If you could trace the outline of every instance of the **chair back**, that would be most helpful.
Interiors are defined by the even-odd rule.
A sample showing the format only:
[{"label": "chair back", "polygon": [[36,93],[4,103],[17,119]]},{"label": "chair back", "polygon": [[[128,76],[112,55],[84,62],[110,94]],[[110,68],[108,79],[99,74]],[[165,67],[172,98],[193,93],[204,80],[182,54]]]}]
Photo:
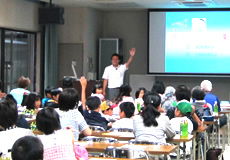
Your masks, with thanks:
[{"label": "chair back", "polygon": [[84,141],[99,142],[106,142],[107,143],[118,142],[117,139],[104,137],[98,137],[92,136],[89,136],[85,137],[81,140]]},{"label": "chair back", "polygon": [[112,128],[108,131],[117,132],[133,132],[133,129],[127,128]]},{"label": "chair back", "polygon": [[93,131],[105,131],[103,127],[99,126],[94,126],[90,125],[89,128]]}]

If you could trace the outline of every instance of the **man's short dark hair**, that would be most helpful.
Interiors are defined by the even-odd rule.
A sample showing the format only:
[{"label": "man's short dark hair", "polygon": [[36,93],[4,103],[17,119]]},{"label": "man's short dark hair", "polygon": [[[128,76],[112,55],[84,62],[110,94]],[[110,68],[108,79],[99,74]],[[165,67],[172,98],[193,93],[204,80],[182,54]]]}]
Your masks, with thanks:
[{"label": "man's short dark hair", "polygon": [[124,111],[126,118],[129,118],[133,116],[135,109],[135,107],[133,103],[131,102],[124,102],[120,104],[120,110],[121,112]]},{"label": "man's short dark hair", "polygon": [[101,103],[100,99],[98,97],[94,96],[91,96],[87,98],[86,103],[86,104],[90,110],[94,110],[98,109]]},{"label": "man's short dark hair", "polygon": [[43,145],[41,141],[37,138],[32,136],[25,136],[23,137],[18,139],[14,144],[12,148],[11,157],[12,155],[12,160],[43,160]]},{"label": "man's short dark hair", "polygon": [[63,90],[64,91],[60,93],[58,102],[59,104],[59,109],[64,111],[68,111],[70,109],[74,109],[75,107],[78,103],[78,93],[76,89],[72,88],[67,88]]},{"label": "man's short dark hair", "polygon": [[199,86],[197,86],[193,88],[192,91],[192,98],[196,99],[197,100],[204,100],[204,98],[206,94],[204,90],[200,88],[202,87]]},{"label": "man's short dark hair", "polygon": [[183,100],[184,99],[188,101],[190,101],[191,95],[190,89],[186,86],[184,85],[179,85],[176,89],[175,93],[176,97],[176,100],[179,101]]},{"label": "man's short dark hair", "polygon": [[115,53],[111,55],[111,61],[113,57],[116,56],[117,56],[119,60],[121,59],[120,55],[116,53]]},{"label": "man's short dark hair", "polygon": [[47,107],[39,111],[36,117],[36,123],[38,130],[42,131],[43,132],[47,135],[47,134],[51,134],[56,130],[61,129],[59,115],[54,109],[50,107]]}]

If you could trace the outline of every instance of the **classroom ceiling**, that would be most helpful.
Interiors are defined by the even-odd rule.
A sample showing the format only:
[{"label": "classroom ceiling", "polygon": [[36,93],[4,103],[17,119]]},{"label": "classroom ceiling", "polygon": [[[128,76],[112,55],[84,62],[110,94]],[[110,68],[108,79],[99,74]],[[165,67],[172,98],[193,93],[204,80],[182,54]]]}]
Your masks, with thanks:
[{"label": "classroom ceiling", "polygon": [[67,6],[86,7],[90,7],[102,10],[131,10],[140,9],[161,8],[230,8],[230,0],[40,0],[44,2],[48,2],[52,1],[52,3],[63,7]]}]

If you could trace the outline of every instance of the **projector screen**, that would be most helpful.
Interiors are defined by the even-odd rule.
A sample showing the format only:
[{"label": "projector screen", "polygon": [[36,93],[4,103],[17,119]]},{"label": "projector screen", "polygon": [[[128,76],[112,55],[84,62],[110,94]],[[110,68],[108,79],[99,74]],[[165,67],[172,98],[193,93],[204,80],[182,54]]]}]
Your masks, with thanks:
[{"label": "projector screen", "polygon": [[213,11],[201,10],[200,11],[194,10],[149,10],[149,21],[148,57],[148,74],[175,75],[230,75],[230,11],[217,10]]}]

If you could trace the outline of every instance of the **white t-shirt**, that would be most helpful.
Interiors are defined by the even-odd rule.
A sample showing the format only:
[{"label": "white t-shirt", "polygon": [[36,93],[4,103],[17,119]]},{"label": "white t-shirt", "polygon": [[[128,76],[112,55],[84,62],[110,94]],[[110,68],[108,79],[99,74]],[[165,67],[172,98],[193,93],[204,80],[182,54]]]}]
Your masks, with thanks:
[{"label": "white t-shirt", "polygon": [[17,140],[22,137],[27,136],[34,136],[33,132],[31,130],[23,128],[16,128],[9,130],[5,131],[1,131],[0,134],[0,152],[3,152],[5,154],[7,153],[9,149],[11,149],[16,140]]},{"label": "white t-shirt", "polygon": [[184,120],[188,121],[188,132],[191,134],[193,130],[193,125],[191,121],[191,120],[186,117],[174,117],[176,118],[172,118],[170,121],[171,125],[175,132],[179,132],[180,134],[180,124],[182,120]]},{"label": "white t-shirt", "polygon": [[119,87],[123,84],[124,74],[127,69],[126,66],[126,64],[122,64],[122,65],[117,66],[119,67],[114,67],[113,65],[107,66],[104,71],[102,78],[108,80],[108,88],[115,88]]},{"label": "white t-shirt", "polygon": [[129,118],[121,118],[123,119],[117,120],[117,121],[113,123],[112,128],[118,129],[121,128],[133,129],[133,119]]}]

